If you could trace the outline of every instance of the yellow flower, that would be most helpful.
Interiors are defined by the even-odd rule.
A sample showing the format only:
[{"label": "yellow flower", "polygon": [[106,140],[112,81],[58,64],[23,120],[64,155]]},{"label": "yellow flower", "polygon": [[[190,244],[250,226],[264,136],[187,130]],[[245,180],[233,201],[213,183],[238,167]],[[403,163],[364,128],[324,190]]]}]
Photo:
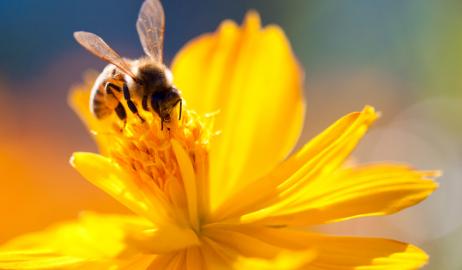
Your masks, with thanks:
[{"label": "yellow flower", "polygon": [[387,239],[331,236],[307,231],[306,227],[366,216],[391,214],[424,200],[437,186],[431,179],[437,172],[417,171],[400,164],[374,164],[351,167],[344,166],[345,160],[377,116],[373,108],[365,107],[362,111],[346,115],[294,154],[287,158],[295,144],[303,124],[302,72],[281,29],[275,25],[261,28],[258,14],[248,13],[242,28],[229,21],[224,22],[215,33],[201,36],[184,47],[171,65],[175,82],[186,102],[181,120],[172,122],[162,130],[157,116],[145,113],[146,122],[141,123],[137,117],[131,117],[122,131],[116,118],[101,122],[92,116],[87,105],[91,80],[82,88],[73,91],[72,104],[94,135],[102,154],[74,153],[72,165],[88,180],[112,196],[136,214],[132,216],[83,213],[78,221],[61,224],[44,231],[18,238],[0,248],[0,269],[66,268],[71,269],[363,269],[417,269],[427,262],[428,256],[415,246]]}]

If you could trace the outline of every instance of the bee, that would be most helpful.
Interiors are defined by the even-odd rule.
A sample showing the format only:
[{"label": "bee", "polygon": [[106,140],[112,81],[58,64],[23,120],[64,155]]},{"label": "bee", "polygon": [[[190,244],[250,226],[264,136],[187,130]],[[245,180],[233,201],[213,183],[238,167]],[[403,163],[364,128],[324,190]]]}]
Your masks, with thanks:
[{"label": "bee", "polygon": [[123,58],[117,53],[101,38],[95,34],[83,31],[75,32],[74,36],[78,43],[94,55],[109,63],[96,80],[91,92],[90,101],[90,109],[97,119],[102,119],[115,112],[118,118],[126,124],[127,118],[126,110],[122,103],[124,99],[128,109],[144,123],[144,119],[139,112],[139,103],[143,110],[157,114],[161,121],[161,130],[166,122],[170,122],[173,110],[179,103],[179,119],[181,119],[182,101],[179,90],[173,85],[171,72],[163,63],[163,50],[165,21],[163,8],[159,0],[146,0],[142,5],[136,25],[142,46],[146,56],[137,60],[131,60]]}]

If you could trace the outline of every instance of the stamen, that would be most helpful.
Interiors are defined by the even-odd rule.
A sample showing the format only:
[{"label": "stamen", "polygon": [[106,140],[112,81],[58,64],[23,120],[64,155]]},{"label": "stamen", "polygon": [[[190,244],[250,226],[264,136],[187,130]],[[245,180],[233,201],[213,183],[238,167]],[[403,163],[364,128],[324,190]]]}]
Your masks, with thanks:
[{"label": "stamen", "polygon": [[[129,115],[127,123],[122,133],[116,130],[109,132],[113,134],[107,138],[112,146],[109,156],[130,174],[133,182],[145,193],[151,193],[146,197],[162,195],[179,214],[178,218],[187,222],[197,231],[200,212],[205,209],[207,200],[202,198],[200,193],[207,187],[208,155],[208,143],[211,133],[211,125],[207,126],[203,123],[203,119],[183,106],[181,121],[178,117],[173,117],[161,131],[161,120],[157,115],[147,112],[142,115],[146,121],[142,123],[133,115]],[[191,211],[190,205],[192,200],[186,191],[185,182],[191,188],[197,189],[197,195],[193,198],[198,210]],[[186,162],[191,164],[194,174],[192,179],[183,179],[181,168],[187,167]],[[177,148],[182,147],[187,155],[179,160],[172,146],[174,140]],[[197,185],[196,188],[190,185]]]}]

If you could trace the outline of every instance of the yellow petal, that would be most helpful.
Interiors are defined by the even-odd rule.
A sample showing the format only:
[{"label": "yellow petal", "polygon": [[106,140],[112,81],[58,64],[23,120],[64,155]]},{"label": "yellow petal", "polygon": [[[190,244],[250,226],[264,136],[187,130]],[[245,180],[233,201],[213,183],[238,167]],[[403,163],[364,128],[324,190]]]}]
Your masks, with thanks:
[{"label": "yellow petal", "polygon": [[200,244],[199,239],[194,231],[189,228],[183,228],[172,225],[173,226],[166,226],[153,228],[140,231],[132,231],[127,233],[126,241],[144,253],[157,254],[163,254],[183,249],[192,246],[196,246]]},{"label": "yellow petal", "polygon": [[222,250],[220,246],[211,240],[207,238],[203,238],[201,249],[202,254],[204,261],[205,269],[228,270],[232,270],[233,266],[234,258],[236,258],[235,254],[230,255],[226,253]]},{"label": "yellow petal", "polygon": [[154,224],[152,227],[142,231],[131,232],[129,236],[131,242],[139,248],[154,253],[162,253],[171,251],[198,244],[198,238],[192,229],[177,223],[168,216],[168,212],[164,213],[162,211],[168,211],[169,207],[153,196],[148,197],[146,193],[144,193],[130,181],[130,177],[126,174],[115,164],[105,157],[96,154],[88,153],[75,153],[72,162],[73,166],[88,180],[115,198],[134,212],[151,220]]},{"label": "yellow petal", "polygon": [[313,251],[307,248],[295,249],[287,248],[282,246],[277,243],[270,243],[259,237],[254,237],[252,230],[246,230],[238,226],[234,227],[225,225],[216,224],[207,226],[203,229],[204,239],[202,249],[207,253],[209,253],[208,257],[222,258],[213,264],[219,265],[223,264],[228,266],[223,269],[281,269],[287,270],[292,269],[298,269],[313,259],[315,255]]},{"label": "yellow petal", "polygon": [[301,269],[324,269],[328,270],[341,269],[362,270],[393,269],[406,270],[419,269],[427,263],[428,257],[423,251],[414,246],[396,241],[384,239],[365,238],[320,236],[307,239],[314,245],[318,256],[308,265]]},{"label": "yellow petal", "polygon": [[257,226],[240,226],[237,230],[251,235],[272,245],[277,245],[284,248],[296,250],[308,249],[313,251],[315,255],[312,260],[299,269],[341,269],[350,270],[362,269],[360,270],[373,269],[417,269],[423,266],[428,261],[428,257],[423,251],[416,247],[408,244],[392,240],[373,238],[343,237],[329,236],[286,229],[279,229]]},{"label": "yellow petal", "polygon": [[173,139],[171,142],[178,164],[180,168],[181,175],[184,183],[185,190],[188,203],[187,202],[190,221],[193,227],[197,230],[199,229],[198,210],[197,187],[195,174],[194,169],[189,156],[185,149],[181,146],[179,142]]},{"label": "yellow petal", "polygon": [[[317,179],[295,194],[285,202],[265,209],[264,212],[273,212],[267,218],[257,221],[265,224],[306,225],[333,222],[366,216],[374,216],[391,214],[418,203],[428,197],[436,188],[438,184],[426,178],[435,176],[435,172],[424,172],[416,171],[402,165],[378,164],[340,170],[328,177]],[[250,214],[242,218],[243,222],[254,217]]]},{"label": "yellow petal", "polygon": [[[165,255],[159,256],[158,256],[147,269],[148,270],[156,270],[160,269],[171,270],[196,269],[194,268],[188,268],[187,265],[186,252],[176,252]],[[198,268],[199,270],[202,268]]]},{"label": "yellow petal", "polygon": [[154,270],[163,269],[170,270],[170,264],[175,257],[176,253],[170,253],[172,254],[160,255],[162,256],[157,256],[149,266],[147,269],[148,270]]},{"label": "yellow petal", "polygon": [[77,114],[83,122],[94,137],[101,153],[106,153],[107,147],[105,138],[104,134],[109,130],[111,130],[111,121],[102,121],[97,119],[92,113],[89,106],[90,98],[90,91],[97,76],[97,74],[93,72],[89,72],[85,75],[84,84],[73,87],[70,92],[69,97],[69,103],[71,107]]},{"label": "yellow petal", "polygon": [[86,260],[82,258],[78,258],[70,256],[63,256],[55,254],[53,252],[41,250],[34,250],[30,251],[0,252],[0,269],[61,269],[65,267],[75,267],[82,264],[86,262]]},{"label": "yellow petal", "polygon": [[74,168],[76,168],[83,177],[113,197],[138,215],[147,217],[155,222],[161,219],[157,216],[153,216],[153,211],[154,207],[151,201],[147,199],[143,193],[131,183],[130,178],[123,170],[109,159],[100,155],[91,153],[74,153],[71,159],[71,163]]},{"label": "yellow petal", "polygon": [[251,235],[242,233],[235,230],[231,230],[226,228],[208,228],[203,230],[203,234],[209,239],[220,245],[223,249],[227,249],[226,253],[235,253],[241,256],[248,257],[253,257],[267,259],[272,259],[276,257],[281,251],[279,247],[271,245],[253,237]]},{"label": "yellow petal", "polygon": [[97,119],[92,115],[89,104],[90,100],[90,90],[96,78],[97,74],[93,73],[89,73],[85,75],[84,82],[82,85],[74,86],[71,90],[68,98],[68,102],[71,107],[77,114],[88,128],[91,130],[97,126]]},{"label": "yellow petal", "polygon": [[199,270],[206,269],[211,269],[218,270],[221,268],[207,268],[205,264],[205,258],[202,247],[190,247],[182,251],[174,252],[167,254],[159,256],[152,262],[148,269],[156,270],[161,269],[166,269],[171,270],[176,269],[180,270],[187,269],[195,269]]},{"label": "yellow petal", "polygon": [[[115,268],[117,269],[126,270],[146,270],[147,268],[152,262],[155,259],[156,255],[152,255],[140,254],[129,259],[119,263],[119,268]],[[103,268],[95,268],[95,270],[99,270]],[[88,270],[88,267],[83,269]]]},{"label": "yellow petal", "polygon": [[80,266],[86,265],[85,269],[89,269],[90,265],[98,264],[101,265],[115,264],[118,256],[129,249],[124,242],[125,232],[127,228],[143,227],[149,224],[146,220],[138,217],[130,216],[108,215],[98,215],[90,213],[86,213],[81,215],[77,222],[70,222],[57,225],[45,231],[22,236],[0,247],[0,269],[51,269]]},{"label": "yellow petal", "polygon": [[205,267],[204,257],[200,247],[191,247],[187,249],[186,248],[185,254],[186,252],[186,269],[204,269]]},{"label": "yellow petal", "polygon": [[[243,214],[262,209],[266,207],[283,201],[314,180],[329,174],[340,166],[366,132],[368,127],[373,123],[377,116],[373,108],[366,106],[362,112],[352,113],[342,118],[308,143],[297,153],[288,159],[266,176],[261,178],[255,182],[236,190],[236,193],[216,211],[215,216],[212,220],[218,220],[236,218]],[[252,214],[252,219],[263,218],[268,212],[267,210]],[[248,215],[247,219],[252,220]]]},{"label": "yellow petal", "polygon": [[242,269],[263,270],[290,270],[305,269],[306,265],[315,257],[315,253],[310,251],[300,252],[282,252],[274,258],[270,260],[267,259],[255,258],[239,257],[234,264],[234,269],[238,270]]},{"label": "yellow petal", "polygon": [[236,186],[245,185],[266,173],[285,158],[295,144],[302,127],[304,112],[304,105],[302,97],[302,87],[303,74],[291,50],[290,45],[281,29],[275,25],[261,29],[259,17],[256,13],[248,13],[242,28],[229,21],[223,23],[216,33],[205,35],[189,43],[178,55],[173,63],[172,70],[175,77],[175,83],[181,91],[190,108],[203,114],[218,111],[215,121],[215,127],[222,133],[212,140],[211,151],[210,193],[212,209],[218,206]]}]

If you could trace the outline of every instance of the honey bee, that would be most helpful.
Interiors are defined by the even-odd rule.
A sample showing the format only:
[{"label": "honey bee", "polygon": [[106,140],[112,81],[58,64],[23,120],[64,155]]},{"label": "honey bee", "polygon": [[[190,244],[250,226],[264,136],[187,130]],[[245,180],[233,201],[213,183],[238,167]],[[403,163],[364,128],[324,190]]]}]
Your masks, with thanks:
[{"label": "honey bee", "polygon": [[121,100],[124,99],[129,110],[143,122],[143,117],[139,114],[138,107],[140,103],[143,110],[157,114],[161,121],[161,130],[165,122],[170,122],[173,109],[179,104],[179,119],[181,119],[182,99],[179,92],[172,83],[172,75],[170,71],[163,63],[163,48],[165,21],[163,8],[159,0],[146,0],[142,5],[136,25],[140,40],[146,56],[137,60],[131,60],[123,58],[117,53],[101,38],[95,34],[83,31],[75,32],[74,37],[83,47],[109,64],[97,78],[91,92],[90,103],[90,108],[92,112],[98,119],[102,119],[110,115],[114,112],[125,124],[127,120],[127,114]]}]

